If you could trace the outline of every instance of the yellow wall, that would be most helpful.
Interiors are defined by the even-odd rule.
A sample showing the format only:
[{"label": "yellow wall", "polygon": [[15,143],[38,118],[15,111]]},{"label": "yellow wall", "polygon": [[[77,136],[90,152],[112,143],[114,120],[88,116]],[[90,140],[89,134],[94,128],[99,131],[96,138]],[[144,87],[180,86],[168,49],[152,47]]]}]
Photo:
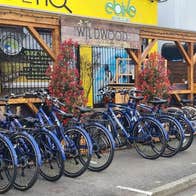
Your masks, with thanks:
[{"label": "yellow wall", "polygon": [[[148,24],[157,24],[157,2],[151,2],[148,0],[87,0],[83,1],[73,0],[1,0],[0,5],[7,6],[18,7],[38,10],[50,12],[54,12],[67,14],[71,13],[75,15],[87,16],[99,18],[110,19],[116,19],[125,21],[130,22]],[[116,14],[114,13],[116,9]]]},{"label": "yellow wall", "polygon": [[88,100],[88,101],[87,105],[92,107],[93,106],[92,89],[92,82],[93,84],[92,78],[93,80],[92,73],[92,52],[91,47],[87,46],[81,46],[80,49],[80,75],[83,85],[84,90],[85,88],[85,96]]}]

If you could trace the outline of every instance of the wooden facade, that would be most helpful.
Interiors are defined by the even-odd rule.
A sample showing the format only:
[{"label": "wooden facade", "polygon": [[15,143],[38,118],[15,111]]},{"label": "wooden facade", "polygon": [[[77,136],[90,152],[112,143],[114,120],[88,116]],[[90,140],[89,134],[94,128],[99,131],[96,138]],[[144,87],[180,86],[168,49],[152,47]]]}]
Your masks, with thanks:
[{"label": "wooden facade", "polygon": [[[139,73],[140,68],[142,63],[145,59],[153,47],[157,42],[159,40],[174,41],[174,42],[179,50],[184,59],[186,63],[187,69],[187,85],[188,85],[187,89],[175,89],[171,91],[171,94],[175,95],[178,101],[180,101],[180,96],[178,95],[185,94],[186,94],[192,99],[194,95],[196,92],[194,80],[194,68],[196,61],[196,52],[194,55],[194,45],[196,42],[196,32],[173,29],[157,27],[147,26],[141,26],[140,29],[140,39],[149,39],[150,41],[146,48],[145,48],[143,52],[139,51],[135,53],[133,50],[129,49],[129,53],[135,62],[137,66],[136,74]],[[185,51],[185,50],[182,45],[184,42],[188,44],[188,51]]]},{"label": "wooden facade", "polygon": [[[40,12],[36,12],[20,9],[5,8],[1,8],[0,17],[0,25],[15,26],[21,26],[26,27],[35,39],[55,63],[59,49],[60,39],[59,18],[59,17],[53,14],[42,13]],[[47,45],[39,34],[37,30],[39,28],[52,29],[52,48],[51,48]],[[9,102],[12,104],[17,104],[24,103],[28,105],[31,109],[35,111],[36,109],[37,108],[33,104],[41,101],[39,99],[29,98],[25,99],[21,98],[19,99],[14,99]]]},{"label": "wooden facade", "polygon": [[[149,40],[148,44],[144,50],[138,49],[127,48],[127,51],[131,59],[132,58],[136,65],[136,84],[137,82],[137,76],[141,68],[143,62],[152,49],[156,44],[158,40],[164,40],[173,41],[176,45],[180,51],[186,63],[184,64],[187,68],[187,89],[172,90],[172,93],[180,100],[179,94],[188,94],[192,99],[194,94],[196,94],[196,86],[194,76],[195,71],[194,67],[196,62],[196,54],[194,54],[194,45],[196,42],[196,32],[165,28],[162,28],[154,26],[139,25],[127,23],[123,23],[123,25],[134,28],[138,30],[141,44],[143,39]],[[62,18],[65,22],[71,18],[69,17],[75,18],[79,21],[81,17],[77,16],[73,16],[52,14],[41,12],[32,11],[20,9],[9,8],[1,7],[0,18],[0,25],[15,26],[22,26],[26,27],[37,41],[44,49],[54,62],[56,61],[60,43],[61,38],[60,33],[60,22]],[[39,34],[37,28],[48,28],[52,30],[52,49],[47,45]],[[34,110],[36,110],[33,104],[39,100],[31,99],[15,99],[10,103],[25,103]],[[188,45],[188,49],[186,52],[182,45],[184,42]],[[111,21],[113,25],[118,24],[118,26],[120,22]],[[105,23],[108,23],[107,19]],[[178,70],[178,65],[176,66]],[[104,22],[104,20],[101,21]]]}]

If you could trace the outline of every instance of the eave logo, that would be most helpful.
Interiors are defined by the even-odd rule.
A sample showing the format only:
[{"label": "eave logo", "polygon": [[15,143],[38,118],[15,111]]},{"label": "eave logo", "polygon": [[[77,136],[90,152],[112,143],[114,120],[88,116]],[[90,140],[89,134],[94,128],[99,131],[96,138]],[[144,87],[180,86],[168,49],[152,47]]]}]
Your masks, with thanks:
[{"label": "eave logo", "polygon": [[124,17],[134,17],[136,14],[136,10],[135,6],[131,5],[131,0],[127,0],[129,1],[126,3],[123,1],[122,0],[119,4],[118,0],[114,0],[112,1],[113,0],[109,1],[105,4],[105,10],[107,14],[113,14],[117,16]]}]

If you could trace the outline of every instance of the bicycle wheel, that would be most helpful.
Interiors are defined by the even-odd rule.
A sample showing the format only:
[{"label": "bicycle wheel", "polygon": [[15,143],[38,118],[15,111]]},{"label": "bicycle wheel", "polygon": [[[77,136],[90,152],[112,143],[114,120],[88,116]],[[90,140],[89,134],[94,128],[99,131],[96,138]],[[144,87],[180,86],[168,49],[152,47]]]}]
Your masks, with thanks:
[{"label": "bicycle wheel", "polygon": [[133,142],[137,152],[143,157],[147,159],[156,159],[162,155],[165,150],[166,146],[166,135],[160,123],[156,120],[152,118],[148,117],[141,117],[135,123],[133,127],[133,132],[134,140]]},{"label": "bicycle wheel", "polygon": [[[177,111],[179,111],[178,107],[175,111],[175,107],[173,111],[173,109],[167,108],[166,111],[169,112],[169,115],[174,116],[180,123],[183,129],[184,134],[184,138],[182,146],[180,149],[180,151],[183,151],[189,148],[191,145],[193,141],[194,133],[194,128],[191,119],[191,111],[190,113],[188,109],[186,109],[186,106],[185,105],[184,109],[180,110],[180,112]],[[187,107],[187,108],[191,108],[189,107]]]},{"label": "bicycle wheel", "polygon": [[[129,131],[131,126],[132,126],[131,124],[131,120],[129,116],[125,111],[121,110],[120,110],[114,109],[116,110],[113,110],[116,116],[124,128],[125,130]],[[130,145],[130,140],[127,139],[122,131],[122,128],[118,126],[116,126],[116,129],[117,133],[115,139],[115,144],[119,147],[127,146]]]},{"label": "bicycle wheel", "polygon": [[42,162],[43,162],[40,168],[40,173],[43,178],[49,181],[57,181],[63,174],[64,169],[64,165],[65,155],[61,146],[60,142],[57,138],[52,132],[44,130],[40,130],[40,131],[34,135],[36,142],[37,142],[41,152]]},{"label": "bicycle wheel", "polygon": [[175,155],[179,151],[182,146],[182,144],[184,137],[182,126],[180,124],[176,119],[171,116],[167,115],[157,115],[156,117],[160,122],[164,128],[168,135],[167,145],[165,150],[163,154],[161,155],[164,157],[170,157]]},{"label": "bicycle wheel", "polygon": [[13,185],[15,181],[16,177],[17,158],[16,151],[15,153],[14,147],[8,138],[0,134],[0,194],[4,193],[10,190],[10,189]]},{"label": "bicycle wheel", "polygon": [[92,153],[92,143],[89,134],[83,129],[79,127],[75,126],[74,127],[70,127],[65,129],[64,132],[65,139],[62,138],[61,143],[62,146],[66,156],[66,160],[64,163],[64,174],[69,177],[76,177],[81,175],[85,172],[89,165],[91,159]]},{"label": "bicycle wheel", "polygon": [[89,118],[89,119],[94,120],[97,122],[98,122],[108,129],[112,134],[113,138],[117,137],[116,136],[115,132],[116,126],[113,120],[112,119],[107,113],[103,112],[94,112]]},{"label": "bicycle wheel", "polygon": [[32,187],[35,183],[38,177],[40,165],[41,165],[41,155],[38,146],[33,137],[25,132],[17,132],[19,133],[14,133],[10,138],[12,143],[13,143],[18,159],[18,163],[16,179],[15,178],[14,186],[16,189],[24,191]]},{"label": "bicycle wheel", "polygon": [[110,132],[104,127],[100,124],[96,123],[90,123],[85,125],[85,129],[89,134],[91,138],[93,146],[93,153],[89,166],[88,165],[89,170],[97,172],[101,171],[107,168],[111,163],[113,159],[114,153],[114,141],[112,136]]},{"label": "bicycle wheel", "polygon": [[169,113],[170,115],[170,113],[173,114],[184,114],[183,110],[177,107],[167,107],[164,111]]},{"label": "bicycle wheel", "polygon": [[191,145],[193,141],[194,136],[193,132],[194,134],[194,128],[193,128],[191,123],[185,116],[179,115],[175,115],[175,117],[180,123],[183,129],[184,135],[184,137],[182,145],[180,149],[180,151],[183,151],[188,149]]},{"label": "bicycle wheel", "polygon": [[186,116],[189,120],[196,120],[196,108],[192,106],[184,106],[183,105],[182,110]]}]

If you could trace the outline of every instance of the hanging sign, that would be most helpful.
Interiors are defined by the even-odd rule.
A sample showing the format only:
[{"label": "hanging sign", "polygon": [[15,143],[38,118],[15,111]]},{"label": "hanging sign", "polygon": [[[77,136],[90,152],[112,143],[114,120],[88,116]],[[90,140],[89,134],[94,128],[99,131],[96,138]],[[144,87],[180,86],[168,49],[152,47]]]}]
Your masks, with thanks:
[{"label": "hanging sign", "polygon": [[80,19],[72,17],[68,18],[68,17],[61,19],[61,35],[62,41],[66,40],[71,38],[72,40],[76,41],[80,44],[89,45],[117,47],[128,48],[138,49],[140,47],[139,38],[139,30],[135,28],[125,25],[118,23],[111,23],[108,21],[92,19],[86,19],[82,18]]}]

